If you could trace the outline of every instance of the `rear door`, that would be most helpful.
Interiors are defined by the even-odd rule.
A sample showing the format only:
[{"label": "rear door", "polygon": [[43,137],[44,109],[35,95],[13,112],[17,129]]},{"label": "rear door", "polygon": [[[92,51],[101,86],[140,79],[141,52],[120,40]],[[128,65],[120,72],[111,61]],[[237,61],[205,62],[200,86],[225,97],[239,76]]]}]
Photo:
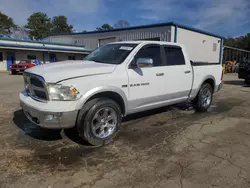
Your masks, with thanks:
[{"label": "rear door", "polygon": [[166,74],[164,82],[166,83],[164,84],[165,90],[165,94],[172,102],[181,102],[186,100],[187,99],[191,89],[192,85],[193,74],[191,65],[190,64],[186,64],[184,55],[181,47],[177,46],[170,46],[172,45],[167,46],[163,45],[162,47],[164,52],[164,60],[167,68],[166,69]]}]

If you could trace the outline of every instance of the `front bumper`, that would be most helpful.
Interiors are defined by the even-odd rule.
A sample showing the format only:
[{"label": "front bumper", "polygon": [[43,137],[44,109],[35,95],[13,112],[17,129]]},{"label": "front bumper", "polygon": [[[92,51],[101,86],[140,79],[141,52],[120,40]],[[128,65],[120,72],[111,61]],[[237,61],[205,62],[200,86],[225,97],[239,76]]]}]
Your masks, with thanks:
[{"label": "front bumper", "polygon": [[24,113],[29,120],[33,123],[41,127],[52,129],[62,129],[71,128],[75,126],[76,121],[79,110],[63,111],[58,110],[56,111],[48,111],[38,109],[34,107],[27,103],[26,99],[25,101],[20,95],[20,105],[24,112]]},{"label": "front bumper", "polygon": [[13,68],[9,69],[12,71],[23,72],[27,69],[21,68],[20,68],[16,67],[18,68]]}]

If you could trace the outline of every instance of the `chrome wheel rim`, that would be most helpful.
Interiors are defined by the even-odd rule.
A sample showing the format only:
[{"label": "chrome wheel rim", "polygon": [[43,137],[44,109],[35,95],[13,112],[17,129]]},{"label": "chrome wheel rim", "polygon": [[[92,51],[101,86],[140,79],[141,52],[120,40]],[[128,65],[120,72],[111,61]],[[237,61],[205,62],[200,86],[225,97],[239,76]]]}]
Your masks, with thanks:
[{"label": "chrome wheel rim", "polygon": [[201,99],[201,103],[203,107],[208,107],[210,105],[212,98],[212,94],[210,89],[208,88],[204,88],[202,92]]},{"label": "chrome wheel rim", "polygon": [[116,111],[112,108],[108,107],[104,107],[97,111],[93,117],[91,126],[92,132],[93,133],[95,137],[103,139],[108,137],[114,133],[117,123],[117,115]]}]

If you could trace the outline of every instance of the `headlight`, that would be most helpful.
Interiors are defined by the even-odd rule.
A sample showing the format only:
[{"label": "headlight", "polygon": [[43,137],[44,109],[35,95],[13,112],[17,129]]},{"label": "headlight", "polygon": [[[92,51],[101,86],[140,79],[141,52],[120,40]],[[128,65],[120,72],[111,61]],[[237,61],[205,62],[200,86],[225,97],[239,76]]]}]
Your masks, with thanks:
[{"label": "headlight", "polygon": [[24,66],[24,70],[25,69],[28,67]]},{"label": "headlight", "polygon": [[72,86],[67,86],[59,84],[49,84],[47,85],[48,89],[48,92],[51,100],[64,101],[70,101],[79,99],[81,96],[77,89]]}]

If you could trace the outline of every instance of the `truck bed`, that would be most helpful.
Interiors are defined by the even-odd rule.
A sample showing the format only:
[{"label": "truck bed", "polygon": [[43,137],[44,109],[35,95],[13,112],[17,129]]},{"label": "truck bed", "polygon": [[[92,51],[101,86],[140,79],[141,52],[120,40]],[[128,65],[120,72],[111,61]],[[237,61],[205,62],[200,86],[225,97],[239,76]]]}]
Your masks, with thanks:
[{"label": "truck bed", "polygon": [[[195,97],[197,94],[201,85],[205,80],[210,79],[214,80],[215,83],[214,88],[216,89],[221,83],[222,69],[222,65],[219,63],[214,63],[196,62],[192,62],[191,65],[192,65],[193,73],[193,81],[192,90],[190,96],[191,99]],[[203,76],[206,75],[205,77]]]}]

